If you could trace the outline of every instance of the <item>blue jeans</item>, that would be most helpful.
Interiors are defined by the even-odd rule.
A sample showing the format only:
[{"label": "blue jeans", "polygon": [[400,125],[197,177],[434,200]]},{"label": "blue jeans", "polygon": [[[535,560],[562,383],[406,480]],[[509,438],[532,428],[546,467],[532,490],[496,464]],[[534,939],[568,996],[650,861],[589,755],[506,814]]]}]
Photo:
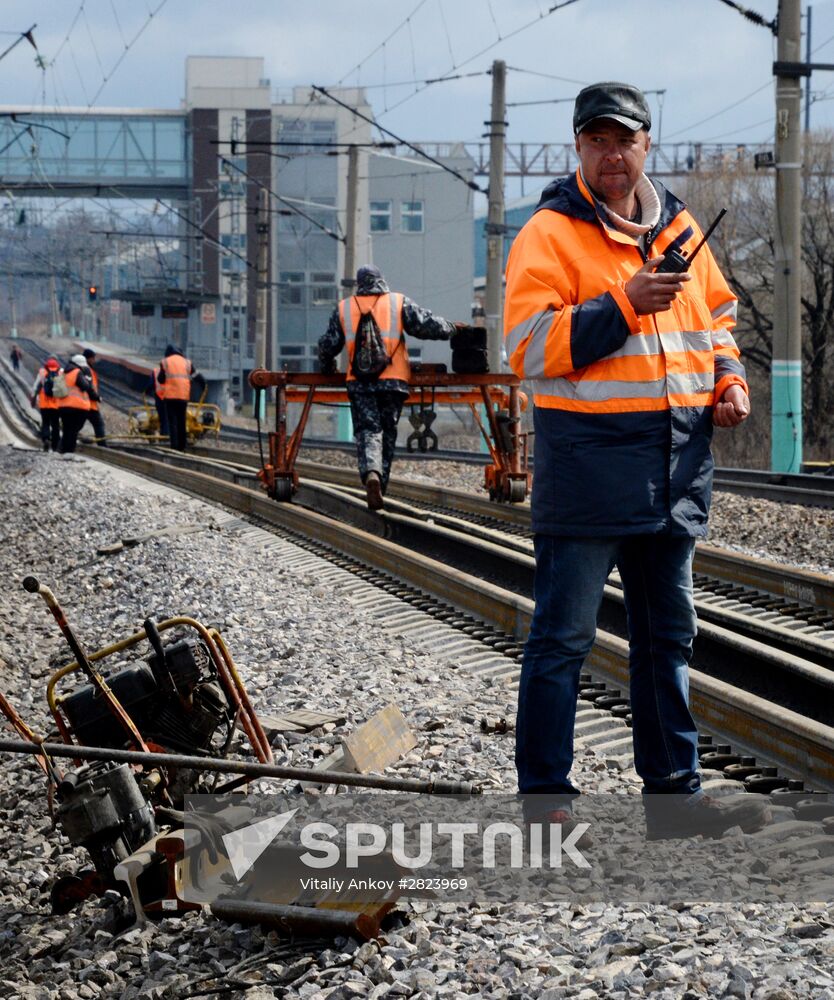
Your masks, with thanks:
[{"label": "blue jeans", "polygon": [[635,765],[647,792],[696,792],[699,788],[696,727],[688,708],[688,667],[697,626],[692,593],[692,559],[695,540],[684,536],[642,535],[601,538],[535,536],[536,573],[534,615],[524,653],[518,703],[516,752],[519,792],[528,793],[578,794],[568,777],[573,761],[573,738],[580,669],[594,642],[597,616],[608,574],[616,563],[624,586],[630,642],[629,667]]}]

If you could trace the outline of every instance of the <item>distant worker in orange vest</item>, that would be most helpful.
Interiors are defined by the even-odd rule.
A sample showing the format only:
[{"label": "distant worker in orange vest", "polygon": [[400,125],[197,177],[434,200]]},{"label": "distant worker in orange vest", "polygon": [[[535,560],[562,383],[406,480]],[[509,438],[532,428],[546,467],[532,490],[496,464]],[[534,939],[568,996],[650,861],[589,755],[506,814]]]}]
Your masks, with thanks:
[{"label": "distant worker in orange vest", "polygon": [[186,413],[191,391],[191,380],[196,374],[191,361],[172,345],[168,345],[156,377],[162,388],[167,415],[170,443],[173,449],[184,451],[186,447]]},{"label": "distant worker in orange vest", "polygon": [[[106,446],[105,436],[106,432],[103,417],[99,408],[99,400],[91,400],[91,405],[87,417],[93,429],[96,445]],[[99,387],[99,380],[96,368],[97,356],[94,350],[88,348],[83,351],[83,356],[87,361],[91,379],[96,393],[100,398]]]},{"label": "distant worker in orange vest", "polygon": [[40,436],[43,443],[43,450],[57,452],[60,444],[59,400],[53,393],[53,384],[55,376],[61,372],[60,364],[55,357],[49,356],[37,374],[30,393],[30,404],[39,410],[41,419],[41,427]]},{"label": "distant worker in orange vest", "polygon": [[64,378],[67,394],[58,398],[62,434],[60,448],[62,454],[75,452],[78,435],[89,414],[91,402],[100,400],[95,390],[86,358],[81,353],[72,356],[64,371]]},{"label": "distant worker in orange vest", "polygon": [[[340,302],[331,315],[327,331],[317,343],[321,373],[332,374],[336,373],[336,358],[345,346],[348,354],[346,386],[351,408],[360,476],[365,487],[368,508],[375,511],[382,508],[397,439],[397,427],[404,402],[408,395],[410,370],[405,334],[423,339],[448,340],[455,329],[453,324],[421,307],[400,293],[392,293],[379,270],[373,266],[358,269],[356,294]],[[388,363],[379,373],[370,376],[363,374],[354,360],[360,323],[367,314],[372,315],[382,339]]]}]

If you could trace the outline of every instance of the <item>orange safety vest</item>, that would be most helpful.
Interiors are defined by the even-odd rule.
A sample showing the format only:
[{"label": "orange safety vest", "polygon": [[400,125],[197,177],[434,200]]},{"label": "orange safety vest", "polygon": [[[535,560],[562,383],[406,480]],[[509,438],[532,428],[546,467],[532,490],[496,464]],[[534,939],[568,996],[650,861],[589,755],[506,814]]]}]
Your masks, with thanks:
[{"label": "orange safety vest", "polygon": [[355,377],[351,371],[356,335],[362,313],[372,312],[380,330],[388,354],[391,358],[391,363],[379,374],[379,380],[397,380],[408,381],[410,374],[410,367],[407,350],[402,338],[403,328],[402,314],[403,304],[403,294],[390,292],[385,294],[354,296],[342,300],[339,304],[339,315],[348,354],[347,381],[354,381]]},{"label": "orange safety vest", "polygon": [[189,401],[191,389],[191,372],[192,366],[190,361],[181,355],[175,354],[162,359],[161,366],[166,376],[166,381],[162,383],[163,397],[165,399]]},{"label": "orange safety vest", "polygon": [[[596,415],[712,406],[732,383],[747,388],[737,346],[730,332],[735,323],[736,300],[706,246],[688,272],[692,277],[666,311],[637,315],[624,291],[626,283],[643,263],[636,239],[596,220],[593,199],[578,170],[575,179],[564,183],[574,188],[574,197],[589,219],[546,209],[537,211],[513,242],[508,264],[505,315],[505,346],[510,366],[519,377],[534,380],[536,407]],[[584,332],[576,307],[607,293],[612,311],[629,335],[592,361],[579,352]],[[700,235],[697,225],[682,205],[676,215],[664,225],[652,245],[651,256],[657,256],[678,239],[691,250]]]},{"label": "orange safety vest", "polygon": [[154,388],[155,394],[158,399],[164,399],[164,384],[159,382],[159,373],[158,369],[154,369],[153,374]]},{"label": "orange safety vest", "polygon": [[[96,371],[90,366],[90,374],[94,390],[98,393],[99,380]],[[98,401],[90,399],[90,411],[98,411],[99,407]]]},{"label": "orange safety vest", "polygon": [[[40,367],[38,376],[40,387],[38,393],[38,408],[42,410],[58,409],[59,405],[59,399],[55,397],[46,395],[44,388],[44,382],[50,371],[44,367]],[[52,374],[57,375],[61,369],[58,369]]]},{"label": "orange safety vest", "polygon": [[65,378],[68,391],[68,395],[58,400],[59,408],[76,409],[89,411],[91,407],[91,402],[88,393],[77,386],[77,380],[81,372],[81,368],[76,368],[65,374]]}]

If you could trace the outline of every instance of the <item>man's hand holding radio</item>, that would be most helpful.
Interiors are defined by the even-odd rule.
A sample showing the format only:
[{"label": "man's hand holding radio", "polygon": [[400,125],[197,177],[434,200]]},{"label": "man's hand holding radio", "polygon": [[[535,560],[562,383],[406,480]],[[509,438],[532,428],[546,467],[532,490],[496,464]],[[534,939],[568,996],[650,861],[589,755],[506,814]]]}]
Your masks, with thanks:
[{"label": "man's hand holding radio", "polygon": [[669,310],[675,297],[683,288],[685,282],[691,280],[692,275],[687,272],[675,273],[656,273],[656,268],[665,258],[661,256],[648,260],[625,285],[624,289],[637,315],[650,314]]}]

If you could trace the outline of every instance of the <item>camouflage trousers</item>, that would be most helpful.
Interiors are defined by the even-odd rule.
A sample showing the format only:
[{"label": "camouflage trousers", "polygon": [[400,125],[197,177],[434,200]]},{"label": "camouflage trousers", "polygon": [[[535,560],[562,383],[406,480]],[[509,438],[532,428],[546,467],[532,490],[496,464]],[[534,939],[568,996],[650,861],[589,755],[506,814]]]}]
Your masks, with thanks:
[{"label": "camouflage trousers", "polygon": [[359,471],[363,484],[369,472],[374,471],[379,474],[384,493],[387,486],[396,444],[398,423],[407,393],[400,390],[383,389],[378,385],[359,385],[351,383],[348,388],[357,454]]}]

